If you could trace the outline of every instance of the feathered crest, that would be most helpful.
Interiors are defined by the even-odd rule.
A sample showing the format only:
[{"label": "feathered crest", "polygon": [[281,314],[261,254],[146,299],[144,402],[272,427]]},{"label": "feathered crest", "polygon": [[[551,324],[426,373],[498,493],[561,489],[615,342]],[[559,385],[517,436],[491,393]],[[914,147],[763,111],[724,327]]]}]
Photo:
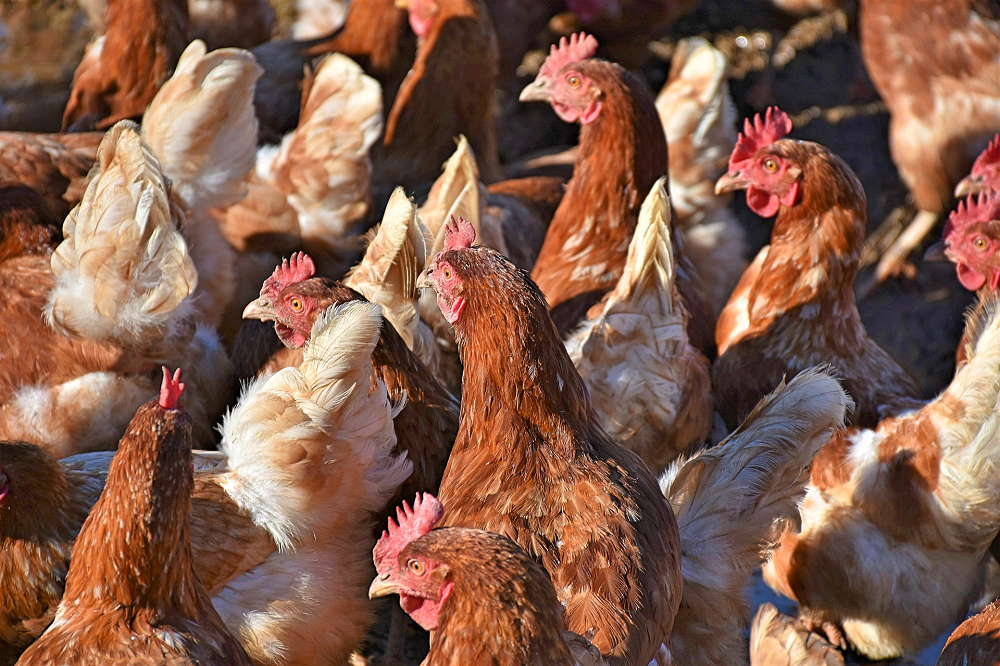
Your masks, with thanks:
[{"label": "feathered crest", "polygon": [[772,106],[767,109],[763,120],[760,114],[756,114],[752,122],[749,118],[745,119],[744,128],[730,157],[729,166],[730,171],[734,170],[742,164],[753,157],[759,150],[772,144],[790,133],[792,126],[791,120],[786,113],[776,107]]},{"label": "feathered crest", "polygon": [[180,382],[181,369],[178,367],[172,376],[166,366],[162,366],[163,378],[158,403],[161,408],[165,410],[173,410],[178,408],[178,401],[185,387],[184,383]]},{"label": "feathered crest", "polygon": [[456,221],[455,217],[451,216],[450,220],[445,229],[445,250],[454,250],[471,248],[476,239],[476,232],[474,226],[469,222],[461,217]]},{"label": "feathered crest", "polygon": [[596,52],[598,45],[596,38],[583,32],[572,34],[569,40],[563,36],[557,45],[552,45],[550,53],[543,63],[539,71],[539,77],[549,77],[554,75],[566,65],[593,57]]},{"label": "feathered crest", "polygon": [[432,530],[443,517],[444,509],[440,501],[432,494],[418,492],[412,507],[404,500],[402,506],[397,508],[397,522],[390,516],[388,520],[388,530],[383,532],[373,551],[373,557],[376,568],[380,574],[394,566],[400,553],[408,544]]},{"label": "feathered crest", "polygon": [[952,235],[963,231],[975,223],[988,221],[1000,218],[1000,193],[988,190],[976,195],[971,195],[964,200],[959,202],[956,208],[950,215],[945,225],[942,238],[947,241]]},{"label": "feathered crest", "polygon": [[988,168],[994,165],[1000,164],[1000,134],[996,134],[985,150],[978,156],[971,169],[971,175],[979,175]]},{"label": "feathered crest", "polygon": [[283,259],[282,264],[275,268],[274,272],[264,283],[262,291],[272,296],[278,293],[289,285],[306,280],[314,276],[316,271],[313,259],[302,251],[292,254],[289,259]]}]

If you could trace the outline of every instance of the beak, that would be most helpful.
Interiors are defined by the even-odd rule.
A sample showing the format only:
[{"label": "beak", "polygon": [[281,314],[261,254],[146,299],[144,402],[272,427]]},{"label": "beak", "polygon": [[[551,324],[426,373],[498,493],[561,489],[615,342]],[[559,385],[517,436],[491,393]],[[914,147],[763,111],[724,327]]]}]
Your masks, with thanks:
[{"label": "beak", "polygon": [[408,10],[409,6],[408,0],[395,0],[395,7],[399,9]]},{"label": "beak", "polygon": [[715,193],[718,195],[729,192],[746,189],[750,185],[749,180],[742,178],[740,170],[735,170],[727,173],[720,177],[715,186]]},{"label": "beak", "polygon": [[969,175],[957,184],[954,194],[956,198],[964,198],[970,195],[979,193],[985,189],[983,185],[983,177],[980,175]]},{"label": "beak", "polygon": [[257,319],[263,321],[270,321],[274,319],[271,301],[266,296],[262,296],[247,305],[242,314],[242,319]]},{"label": "beak", "polygon": [[928,248],[925,253],[923,259],[928,262],[937,262],[948,261],[948,258],[946,254],[946,248],[943,241],[939,241]]},{"label": "beak", "polygon": [[543,79],[537,79],[523,89],[519,96],[519,101],[524,102],[551,102],[552,98],[551,92],[547,88],[547,81]]},{"label": "beak", "polygon": [[368,593],[370,599],[380,598],[394,594],[398,594],[399,587],[390,580],[390,573],[386,573],[377,575],[371,584]]},{"label": "beak", "polygon": [[435,285],[430,279],[426,269],[419,274],[415,285],[417,289],[435,289]]}]

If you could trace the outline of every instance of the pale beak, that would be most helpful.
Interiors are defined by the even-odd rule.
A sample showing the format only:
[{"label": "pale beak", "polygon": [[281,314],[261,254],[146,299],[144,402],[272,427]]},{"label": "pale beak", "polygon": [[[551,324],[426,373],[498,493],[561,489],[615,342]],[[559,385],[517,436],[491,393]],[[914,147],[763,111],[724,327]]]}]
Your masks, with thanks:
[{"label": "pale beak", "polygon": [[985,188],[983,184],[983,177],[980,175],[969,175],[957,184],[955,191],[955,198],[964,198],[970,195],[982,192]]},{"label": "pale beak", "polygon": [[378,574],[371,583],[368,594],[370,599],[383,597],[398,593],[399,588],[395,583],[390,580],[390,573]]},{"label": "pale beak", "polygon": [[247,305],[242,314],[242,319],[257,319],[263,321],[272,321],[274,316],[270,299],[264,296],[262,296]]},{"label": "pale beak", "polygon": [[409,4],[408,0],[395,0],[395,7],[399,9],[408,10],[409,8]]},{"label": "pale beak", "polygon": [[431,280],[426,270],[419,274],[415,285],[417,289],[435,289],[435,285]]},{"label": "pale beak", "polygon": [[720,195],[724,193],[745,189],[749,186],[750,182],[741,176],[741,171],[737,170],[726,173],[716,182],[715,190],[716,195]]},{"label": "pale beak", "polygon": [[519,101],[524,102],[530,102],[534,101],[551,103],[552,97],[551,91],[547,89],[547,81],[543,79],[537,79],[523,89],[519,96]]},{"label": "pale beak", "polygon": [[928,262],[935,262],[948,261],[948,258],[946,254],[946,247],[943,241],[939,241],[928,248],[925,253],[923,259]]}]

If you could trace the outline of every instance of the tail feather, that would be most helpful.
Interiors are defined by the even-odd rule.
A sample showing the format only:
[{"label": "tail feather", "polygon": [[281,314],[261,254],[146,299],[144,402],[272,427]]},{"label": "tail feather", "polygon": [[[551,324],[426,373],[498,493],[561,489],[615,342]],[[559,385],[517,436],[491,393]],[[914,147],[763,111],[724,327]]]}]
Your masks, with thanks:
[{"label": "tail feather", "polygon": [[317,68],[302,108],[298,127],[285,137],[271,170],[272,182],[288,196],[289,202],[298,213],[302,236],[307,241],[330,243],[346,237],[352,225],[367,215],[371,197],[371,162],[368,152],[383,130],[381,86],[349,58],[340,54],[332,54],[324,59]]},{"label": "tail feather", "polygon": [[238,406],[224,418],[222,448],[228,458],[230,473],[223,485],[240,506],[249,512],[256,523],[269,531],[281,550],[294,549],[308,537],[319,539],[351,523],[367,519],[370,513],[379,509],[409,475],[413,466],[404,456],[392,453],[396,443],[392,420],[396,412],[388,398],[385,383],[372,377],[371,353],[378,339],[381,322],[378,306],[360,301],[332,307],[316,322],[301,365],[258,379],[246,388]]},{"label": "tail feather", "polygon": [[51,264],[56,280],[44,313],[53,329],[84,340],[114,340],[135,346],[173,335],[192,306],[189,297],[197,285],[197,275],[186,244],[178,230],[184,219],[180,208],[171,202],[168,187],[156,158],[140,137],[134,122],[121,121],[108,132],[99,147],[97,161],[81,203],[68,214],[63,229],[65,239],[52,255]]},{"label": "tail feather", "polygon": [[219,49],[207,54],[205,43],[196,39],[185,49],[172,76],[159,91],[144,115],[142,125],[143,137],[160,160],[161,167],[189,209],[204,209],[229,206],[241,200],[246,193],[245,180],[255,165],[258,124],[253,105],[255,85],[263,71],[250,52],[239,49]]},{"label": "tail feather", "polygon": [[661,479],[661,485],[676,514],[680,530],[682,553],[683,597],[672,635],[672,651],[679,663],[745,663],[744,630],[750,618],[745,594],[751,570],[763,562],[774,534],[774,521],[795,516],[813,458],[835,429],[842,426],[851,402],[836,380],[821,369],[806,370],[762,400],[737,430],[719,446],[705,450],[685,461],[677,460]]}]

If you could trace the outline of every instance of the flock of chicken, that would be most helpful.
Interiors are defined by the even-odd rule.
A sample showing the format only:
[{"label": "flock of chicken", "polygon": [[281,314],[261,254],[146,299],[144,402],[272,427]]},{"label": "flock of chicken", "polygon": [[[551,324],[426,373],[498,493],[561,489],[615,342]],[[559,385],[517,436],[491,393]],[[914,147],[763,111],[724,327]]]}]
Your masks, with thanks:
[{"label": "flock of chicken", "polygon": [[[301,0],[295,40],[268,41],[275,14],[264,0],[111,0],[85,6],[105,34],[93,42],[77,71],[61,134],[0,134],[0,664],[357,664],[380,597],[396,594],[382,664],[403,660],[407,617],[432,633],[426,665],[843,665],[843,649],[876,661],[915,654],[963,618],[982,596],[1000,541],[1000,137],[1000,65],[1000,24],[964,0],[860,0],[861,45],[873,81],[891,110],[891,152],[921,212],[884,255],[878,277],[911,270],[905,259],[951,207],[936,254],[955,263],[961,285],[978,292],[948,389],[926,404],[905,371],[864,331],[854,293],[867,219],[865,191],[846,163],[822,145],[788,138],[793,121],[773,106],[738,128],[722,53],[698,37],[678,44],[669,80],[656,98],[627,66],[692,0],[434,0]],[[496,136],[517,119],[518,100],[548,103],[561,120],[579,124],[579,146],[568,153],[501,164]],[[940,664],[1000,664],[1000,606],[994,603],[958,626]],[[532,83],[518,92],[516,68],[550,17],[568,7],[588,28],[554,44]],[[771,242],[747,265],[743,232],[728,205],[736,189],[760,218],[774,218]],[[768,585],[799,604],[798,619],[763,605],[752,622],[747,590],[758,567]],[[930,23],[948,39],[921,40]]]}]

